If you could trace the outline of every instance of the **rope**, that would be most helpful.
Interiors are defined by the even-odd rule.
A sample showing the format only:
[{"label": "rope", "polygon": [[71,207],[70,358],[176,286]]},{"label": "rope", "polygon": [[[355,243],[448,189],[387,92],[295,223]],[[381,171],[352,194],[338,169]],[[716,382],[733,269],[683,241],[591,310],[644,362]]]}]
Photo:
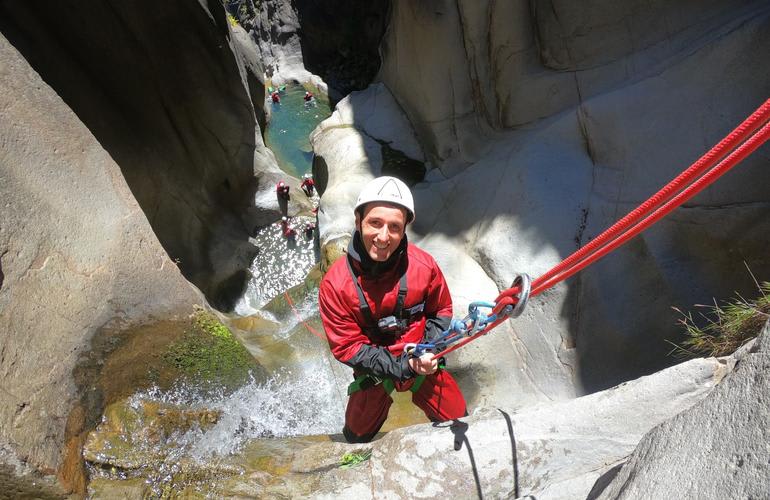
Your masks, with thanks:
[{"label": "rope", "polygon": [[322,334],[313,328],[304,320],[303,320],[301,316],[297,310],[288,292],[284,292],[285,297],[288,303],[293,311],[299,322],[303,324],[310,332],[322,340],[326,341],[326,337]]},{"label": "rope", "polygon": [[[707,187],[751,154],[770,138],[770,99],[768,99],[738,127],[688,168],[654,195],[587,244],[532,282],[531,296],[538,295],[547,289],[568,278],[627,242]],[[520,287],[516,286],[502,291],[495,300],[496,304],[492,312],[499,315],[506,307],[517,304]],[[459,342],[439,353],[435,357],[444,356],[486,333],[508,318],[502,316],[478,333]]]}]

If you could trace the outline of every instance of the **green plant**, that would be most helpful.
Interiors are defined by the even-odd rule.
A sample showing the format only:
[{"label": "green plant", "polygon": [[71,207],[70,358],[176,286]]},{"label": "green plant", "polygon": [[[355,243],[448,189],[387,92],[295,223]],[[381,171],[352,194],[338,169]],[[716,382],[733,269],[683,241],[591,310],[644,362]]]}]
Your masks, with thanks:
[{"label": "green plant", "polygon": [[238,21],[232,14],[228,13],[227,14],[227,18],[231,26],[235,27],[239,25]]},{"label": "green plant", "polygon": [[685,357],[696,357],[701,355],[714,356],[724,356],[732,353],[748,341],[757,336],[764,325],[770,317],[770,282],[764,282],[758,285],[760,296],[752,301],[748,301],[739,295],[734,299],[721,306],[717,304],[711,305],[695,305],[707,309],[707,314],[700,313],[702,327],[697,324],[691,312],[686,313],[675,307],[673,309],[680,313],[682,317],[678,322],[684,327],[686,338],[681,344],[673,344],[674,348],[671,353]]},{"label": "green plant", "polygon": [[340,468],[349,468],[353,466],[357,465],[367,460],[371,457],[372,451],[371,449],[360,449],[344,454],[341,460],[340,464]]}]

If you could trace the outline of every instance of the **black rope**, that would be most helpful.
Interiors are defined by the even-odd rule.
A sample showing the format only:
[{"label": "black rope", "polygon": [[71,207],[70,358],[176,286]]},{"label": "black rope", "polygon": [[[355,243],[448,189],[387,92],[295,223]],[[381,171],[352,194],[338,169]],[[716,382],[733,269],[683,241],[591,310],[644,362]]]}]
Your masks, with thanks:
[{"label": "black rope", "polygon": [[519,498],[519,481],[518,476],[519,476],[516,441],[513,428],[511,418],[505,411],[498,409],[505,419],[507,424],[509,435],[511,440],[512,450],[513,475],[514,483],[514,498]]}]

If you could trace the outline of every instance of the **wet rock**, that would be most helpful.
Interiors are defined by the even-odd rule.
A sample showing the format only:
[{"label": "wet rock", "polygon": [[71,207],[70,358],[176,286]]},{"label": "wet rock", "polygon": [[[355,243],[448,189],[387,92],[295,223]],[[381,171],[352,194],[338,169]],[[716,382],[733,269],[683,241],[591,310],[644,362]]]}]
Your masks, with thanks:
[{"label": "wet rock", "polygon": [[129,399],[114,403],[106,409],[101,423],[89,436],[83,448],[83,456],[90,464],[105,468],[116,468],[123,472],[134,471],[145,468],[156,471],[172,450],[166,446],[171,437],[196,429],[205,430],[215,424],[219,416],[218,412],[206,409],[192,409],[139,399],[133,401]]},{"label": "wet rock", "polygon": [[[341,443],[324,436],[283,439],[258,439],[247,442],[237,454],[213,458],[197,465],[183,459],[188,471],[185,483],[173,480],[155,487],[191,487],[193,477],[218,477],[217,481],[206,483],[215,496],[228,498],[240,496],[338,498],[464,498],[471,496],[495,498],[531,495],[539,499],[564,499],[585,498],[596,479],[624,460],[649,429],[702,401],[730,371],[733,363],[731,359],[711,359],[691,361],[602,392],[569,401],[547,403],[519,411],[502,408],[484,410],[455,422],[418,425],[395,430],[367,445]],[[343,467],[345,455],[356,453],[364,459],[351,467]]]}]

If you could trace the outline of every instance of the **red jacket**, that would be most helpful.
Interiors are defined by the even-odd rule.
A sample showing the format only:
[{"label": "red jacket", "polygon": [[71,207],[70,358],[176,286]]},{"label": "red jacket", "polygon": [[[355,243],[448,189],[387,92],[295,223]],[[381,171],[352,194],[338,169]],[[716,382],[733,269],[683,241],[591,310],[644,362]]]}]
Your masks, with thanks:
[{"label": "red jacket", "polygon": [[[386,263],[376,263],[370,259],[360,243],[360,236],[356,232],[351,241],[347,256],[337,260],[328,271],[320,284],[319,297],[320,312],[332,354],[340,361],[353,367],[356,371],[405,380],[415,375],[408,367],[408,359],[401,348],[387,349],[389,345],[421,342],[426,336],[432,338],[447,328],[452,316],[451,296],[443,275],[435,261],[429,254],[404,240],[399,248]],[[358,292],[347,263],[355,272],[374,321],[394,314],[400,285],[400,279],[406,269],[407,293],[402,310],[404,322],[409,325],[402,332],[386,334],[372,331],[361,309]]]}]

